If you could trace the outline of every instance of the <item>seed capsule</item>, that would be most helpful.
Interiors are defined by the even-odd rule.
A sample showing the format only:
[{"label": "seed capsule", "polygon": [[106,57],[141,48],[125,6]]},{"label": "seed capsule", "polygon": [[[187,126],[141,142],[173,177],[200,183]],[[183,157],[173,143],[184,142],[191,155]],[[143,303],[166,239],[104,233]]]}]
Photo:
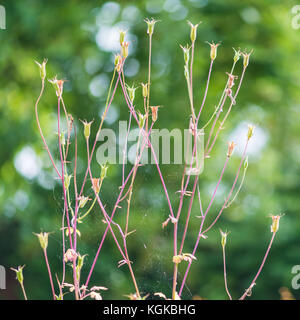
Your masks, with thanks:
[{"label": "seed capsule", "polygon": [[211,60],[215,60],[215,59],[217,56],[217,49],[220,44],[220,43],[215,44],[213,41],[212,43],[206,42],[210,45],[211,49],[210,52],[210,56]]}]

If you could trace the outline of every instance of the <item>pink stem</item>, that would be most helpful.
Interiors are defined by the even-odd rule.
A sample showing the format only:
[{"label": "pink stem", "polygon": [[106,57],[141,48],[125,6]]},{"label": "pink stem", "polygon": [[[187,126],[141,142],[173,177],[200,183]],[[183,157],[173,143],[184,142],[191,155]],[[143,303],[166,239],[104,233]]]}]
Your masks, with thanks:
[{"label": "pink stem", "polygon": [[270,242],[264,257],[259,269],[256,275],[251,283],[249,287],[241,297],[239,300],[244,300],[246,296],[250,293],[252,288],[255,284],[255,283],[263,268],[267,258],[273,242],[276,234],[276,232],[273,232]]},{"label": "pink stem", "polygon": [[[150,146],[154,159],[163,187],[167,200],[171,216],[174,217],[174,215],[172,207],[168,193],[161,171],[159,165],[155,152],[151,143],[150,139],[147,136],[147,141],[149,146]],[[139,122],[133,107],[128,101],[127,96],[122,79],[120,80],[121,84],[125,98],[126,101],[130,111],[134,117],[134,118],[139,125]]]},{"label": "pink stem", "polygon": [[208,89],[210,81],[211,73],[213,65],[214,60],[211,60],[210,66],[209,69],[208,77],[205,91],[202,103],[197,117],[197,123],[199,119],[203,108],[205,103],[208,91]]},{"label": "pink stem", "polygon": [[51,162],[59,178],[61,178],[61,176],[55,164],[52,156],[46,141],[43,134],[39,120],[38,111],[38,105],[43,93],[44,89],[44,80],[42,80],[42,86],[40,94],[36,102],[35,107],[35,111],[36,119],[40,135]]},{"label": "pink stem", "polygon": [[238,179],[240,173],[241,167],[245,158],[246,152],[248,145],[248,140],[247,140],[240,162],[235,178],[234,182],[230,191],[227,198],[226,198],[224,203],[220,211],[217,216],[213,222],[202,234],[202,235],[206,233],[212,228],[219,218],[223,211],[225,209],[228,202],[229,201],[234,189]]},{"label": "pink stem", "polygon": [[125,139],[125,143],[123,152],[123,156],[122,173],[122,184],[124,184],[125,172],[125,163],[127,150],[128,138],[131,126],[132,114],[130,113],[129,119],[128,128]]},{"label": "pink stem", "polygon": [[64,197],[64,205],[66,210],[66,214],[68,227],[70,244],[71,249],[73,249],[71,233],[69,216],[68,207],[67,198],[64,180],[64,161],[62,152],[62,148],[60,138],[60,97],[58,97],[58,134],[59,150],[61,162],[62,169],[60,170],[62,171],[61,178],[63,191]]},{"label": "pink stem", "polygon": [[[214,145],[221,130],[222,129],[225,122],[230,112],[233,105],[233,101],[236,101],[237,96],[240,90],[244,77],[246,69],[247,68],[243,68],[242,74],[241,76],[237,90],[234,96],[227,113],[222,122],[219,126],[217,130],[216,134],[212,143],[208,150],[207,155],[209,155]],[[220,107],[220,111],[222,108],[223,107]],[[227,95],[224,96],[227,97]],[[208,144],[207,145],[208,147]]]},{"label": "pink stem", "polygon": [[53,296],[53,300],[56,300],[55,295],[54,287],[53,282],[51,271],[47,255],[47,253],[46,249],[43,249],[45,260],[49,276],[51,287],[52,292]]},{"label": "pink stem", "polygon": [[[101,250],[109,228],[109,226],[107,226],[105,231],[103,235],[96,254],[94,259],[90,270],[85,284],[86,288],[88,286],[91,276],[93,272],[94,268],[99,256]],[[130,177],[134,171],[135,167],[133,167],[125,180],[122,186],[118,197],[111,215],[109,224],[112,220],[117,209],[122,195],[126,185],[128,182],[130,178]],[[138,164],[139,162],[145,146],[147,144],[143,144],[142,148],[141,149],[140,154],[138,160]],[[152,125],[148,133],[148,137],[152,129]]]},{"label": "pink stem", "polygon": [[224,245],[222,249],[223,251],[223,265],[224,279],[225,289],[228,296],[231,301],[232,299],[232,298],[228,288],[227,279],[226,262],[225,246]]},{"label": "pink stem", "polygon": [[[82,195],[83,191],[86,181],[88,174],[88,167],[89,167],[95,150],[98,139],[100,133],[101,127],[99,127],[99,128],[96,135],[94,142],[93,147],[91,151],[90,158],[88,161],[88,166],[86,170],[85,176],[83,182],[79,195],[79,197]],[[114,98],[115,93],[118,85],[118,83],[120,80],[120,72],[114,88],[110,101],[107,107],[107,113],[109,108],[110,107],[112,102]]]},{"label": "pink stem", "polygon": [[[194,256],[198,246],[201,236],[201,232],[203,225],[205,219],[210,209],[213,202],[218,189],[222,179],[229,160],[231,158],[227,157],[224,165],[219,179],[215,189],[212,196],[209,204],[206,210],[202,219],[201,224],[198,235],[197,240],[192,253]],[[180,297],[186,280],[188,275],[191,264],[191,262],[189,262],[188,266],[185,273],[181,286],[179,293],[179,295]]]},{"label": "pink stem", "polygon": [[209,154],[209,152],[207,152],[207,150],[209,146],[210,141],[212,137],[212,135],[214,131],[216,124],[223,109],[223,107],[225,103],[227,96],[225,93],[222,103],[221,106],[220,106],[215,118],[209,134],[209,136],[206,144],[205,151],[205,155]]}]

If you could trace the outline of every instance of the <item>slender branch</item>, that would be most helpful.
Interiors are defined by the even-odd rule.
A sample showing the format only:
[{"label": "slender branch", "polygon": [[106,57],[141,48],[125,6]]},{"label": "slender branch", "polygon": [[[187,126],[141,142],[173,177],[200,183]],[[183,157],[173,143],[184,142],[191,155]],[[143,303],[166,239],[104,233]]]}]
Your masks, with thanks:
[{"label": "slender branch", "polygon": [[[137,284],[131,265],[128,255],[127,249],[125,246],[125,255],[121,248],[119,243],[111,226],[112,221],[112,217],[109,218],[109,217],[102,203],[98,194],[94,188],[93,189],[98,203],[104,216],[104,218],[108,226],[116,244],[118,249],[120,252],[123,258],[127,263],[136,291],[136,293],[140,298],[139,290],[137,286]],[[89,173],[91,181],[93,180],[90,164],[88,168],[89,169]],[[89,151],[89,146],[87,142],[87,149],[88,159],[90,158]],[[125,236],[121,234],[122,236],[124,241]]]},{"label": "slender branch", "polygon": [[246,167],[245,165],[242,177],[241,182],[235,194],[232,199],[225,207],[226,209],[230,207],[237,197],[243,185],[245,178],[247,169],[247,165]]},{"label": "slender branch", "polygon": [[[114,98],[116,90],[117,89],[120,78],[120,72],[119,75],[115,84],[115,86],[111,95],[111,98],[109,94],[108,95],[104,112],[103,113],[101,120],[94,142],[91,152],[89,161],[88,166],[90,165],[96,146],[100,133],[101,130],[108,111]],[[79,197],[82,195],[83,191],[86,181],[88,174],[88,167],[87,167],[82,185],[79,195]],[[114,72],[111,82],[110,89],[111,89],[115,76],[115,69]]]},{"label": "slender branch", "polygon": [[[247,67],[243,68],[242,74],[240,79],[238,87],[234,96],[232,100],[229,108],[224,118],[218,128],[215,136],[213,141],[206,154],[207,157],[210,153],[214,145],[221,130],[223,129],[225,121],[226,121],[229,115],[233,105],[236,100],[238,94],[240,90],[244,77],[246,69],[246,68]],[[222,109],[221,107],[220,110]]]},{"label": "slender branch", "polygon": [[[207,208],[201,221],[201,225],[200,226],[196,243],[193,250],[192,254],[195,255],[196,250],[197,250],[200,239],[202,236],[201,231],[206,217],[210,209],[213,202],[218,189],[222,179],[230,157],[227,156],[221,173],[217,184],[212,196],[209,204]],[[179,296],[181,296],[182,291],[190,269],[192,262],[190,261],[187,267],[181,286],[179,293]]]},{"label": "slender branch", "polygon": [[272,246],[276,233],[277,232],[273,232],[272,235],[271,239],[268,246],[267,250],[265,254],[262,262],[257,273],[256,274],[250,285],[248,289],[246,289],[245,293],[241,296],[239,300],[244,300],[246,297],[247,296],[251,294],[252,289],[255,284],[257,279],[261,272],[265,264],[267,258],[269,254],[269,252]]},{"label": "slender branch", "polygon": [[42,85],[40,93],[38,98],[35,104],[35,113],[38,129],[43,142],[45,148],[49,156],[51,162],[59,178],[61,178],[61,175],[57,168],[55,164],[52,156],[46,141],[43,134],[40,123],[38,113],[38,105],[42,96],[44,91],[45,82],[46,81],[42,80]]},{"label": "slender branch", "polygon": [[28,300],[25,290],[23,282],[20,283],[20,284],[24,297],[25,300]]},{"label": "slender branch", "polygon": [[54,287],[53,282],[51,271],[47,255],[47,251],[48,250],[44,249],[43,250],[44,255],[47,268],[49,276],[51,288],[53,296],[53,299],[56,300],[55,295]]},{"label": "slender branch", "polygon": [[224,275],[224,279],[225,289],[228,296],[231,301],[232,299],[231,295],[228,289],[227,280],[226,263],[225,244],[224,246],[222,246],[223,261]]},{"label": "slender branch", "polygon": [[215,60],[211,59],[207,81],[206,87],[202,102],[197,118],[197,122],[199,120],[201,113],[205,103],[208,91],[210,80],[212,69],[214,61]]},{"label": "slender branch", "polygon": [[71,233],[70,221],[69,217],[68,206],[66,190],[65,186],[64,169],[64,157],[63,157],[61,141],[60,136],[60,97],[58,97],[58,139],[59,149],[61,164],[61,173],[62,171],[61,178],[62,186],[63,190],[64,200],[64,204],[66,211],[66,213],[68,228],[70,242],[70,246],[73,250],[73,248]]},{"label": "slender branch", "polygon": [[204,229],[206,230],[202,232],[202,236],[203,235],[209,231],[215,224],[221,215],[227,204],[232,194],[238,179],[240,172],[242,164],[245,158],[249,140],[247,140],[244,149],[240,162],[235,178],[233,184],[227,197],[225,200],[223,205],[217,216],[207,229]]}]

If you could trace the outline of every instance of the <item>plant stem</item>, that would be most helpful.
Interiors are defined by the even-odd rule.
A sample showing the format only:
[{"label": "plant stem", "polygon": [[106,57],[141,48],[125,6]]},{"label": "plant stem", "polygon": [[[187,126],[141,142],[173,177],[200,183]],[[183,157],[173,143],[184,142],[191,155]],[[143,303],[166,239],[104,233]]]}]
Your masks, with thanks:
[{"label": "plant stem", "polygon": [[245,179],[247,168],[248,167],[245,167],[243,173],[242,177],[241,182],[236,192],[231,201],[227,204],[225,208],[226,208],[226,209],[230,207],[233,202],[234,202],[238,195],[243,185]]},{"label": "plant stem", "polygon": [[[203,129],[209,124],[216,113],[217,113],[217,118],[218,118],[221,111],[222,111],[222,106],[220,111],[219,112],[220,106],[224,98],[229,81],[229,77],[224,88],[220,99],[218,105],[215,110],[212,116],[208,122],[205,125],[202,129]],[[207,142],[207,146],[206,146],[207,148],[210,141],[210,139],[214,130],[215,126],[217,120],[215,120],[213,125],[210,131],[209,137]],[[236,62],[233,62],[232,68],[231,69],[230,74],[233,74],[233,72],[235,68]]]},{"label": "plant stem", "polygon": [[24,297],[25,300],[28,300],[27,297],[24,286],[23,282],[21,283],[20,284]]},{"label": "plant stem", "polygon": [[[79,217],[79,221],[80,219],[81,221],[90,213],[94,206],[97,200],[97,198],[95,197],[93,202],[89,209],[88,209],[86,213]],[[102,181],[101,179],[101,185],[102,183],[103,179]],[[101,186],[100,187],[101,189]]]},{"label": "plant stem", "polygon": [[35,113],[38,129],[43,142],[45,148],[49,156],[51,162],[59,178],[61,178],[61,176],[55,164],[52,156],[46,141],[43,134],[39,120],[38,111],[38,105],[43,94],[44,90],[44,80],[42,80],[42,85],[40,93],[38,98],[35,104]]},{"label": "plant stem", "polygon": [[148,131],[148,119],[150,104],[150,95],[151,77],[151,69],[152,51],[152,34],[149,34],[149,50],[148,67],[148,82],[147,99],[147,103],[146,112],[147,116],[146,123],[146,131]]},{"label": "plant stem", "polygon": [[197,122],[199,120],[201,113],[205,103],[208,91],[210,80],[212,69],[214,61],[215,60],[211,60],[210,67],[209,66],[209,71],[207,80],[206,87],[202,102],[197,118]]},{"label": "plant stem", "polygon": [[[242,74],[241,76],[237,90],[235,94],[227,112],[224,118],[218,128],[216,134],[212,143],[207,152],[205,152],[205,153],[207,157],[210,153],[215,143],[220,132],[223,128],[224,124],[228,117],[232,108],[233,104],[233,102],[234,100],[235,101],[240,90],[244,77],[246,69],[247,68],[243,68]],[[220,107],[220,110],[222,110],[222,107]],[[208,142],[207,145],[208,147]]]},{"label": "plant stem", "polygon": [[48,260],[47,254],[47,250],[45,249],[43,249],[43,251],[44,255],[47,268],[49,276],[51,288],[53,296],[53,299],[56,300],[55,295],[54,287],[53,282],[50,266]]},{"label": "plant stem", "polygon": [[64,159],[62,151],[62,147],[61,143],[60,134],[60,97],[58,97],[58,139],[59,149],[61,164],[61,179],[63,191],[64,199],[64,205],[66,210],[66,214],[68,227],[70,244],[70,247],[73,249],[72,239],[71,234],[70,223],[68,207],[67,197],[64,180]]},{"label": "plant stem", "polygon": [[228,296],[231,301],[232,299],[232,298],[228,289],[227,280],[226,263],[225,246],[226,245],[222,245],[223,262],[224,272],[224,279],[225,289]]},{"label": "plant stem", "polygon": [[263,268],[267,258],[270,250],[272,246],[276,233],[277,232],[273,232],[272,236],[262,262],[257,273],[251,283],[249,287],[245,292],[240,298],[239,300],[243,300],[245,299],[247,295],[251,294],[251,291],[255,283]]},{"label": "plant stem", "polygon": [[[111,226],[112,221],[112,217],[113,216],[109,217],[103,205],[97,192],[93,189],[98,203],[101,210],[104,216],[104,218],[113,237],[118,249],[120,252],[123,258],[127,263],[134,285],[136,289],[136,292],[139,298],[139,292],[134,274],[131,266],[126,247],[124,248],[125,250],[125,255],[121,248],[119,243]],[[88,167],[90,178],[92,182],[93,177],[92,176],[91,167],[89,163]],[[90,158],[89,149],[89,145],[87,142],[87,151],[88,159]],[[126,241],[125,236],[121,236],[123,237],[123,241]],[[90,163],[90,161],[87,162]]]},{"label": "plant stem", "polygon": [[[99,256],[101,250],[108,231],[109,230],[109,226],[107,226],[99,245],[94,259],[85,284],[86,288],[88,286],[90,279],[94,269]],[[117,199],[112,212],[110,219],[111,222],[112,220],[120,202],[121,202],[121,198],[124,190],[130,178],[134,171],[134,167],[133,167],[124,182],[120,188],[120,191]],[[140,154],[139,158],[140,158],[144,149],[146,145],[147,144],[143,144]],[[151,127],[147,134],[149,137],[152,128]],[[85,289],[83,293],[84,294],[85,293]]]},{"label": "plant stem", "polygon": [[[178,268],[178,264],[176,263],[174,263],[173,281],[172,295],[172,299],[175,300],[176,298],[176,290],[177,282]],[[177,223],[176,226],[177,228]],[[175,226],[174,227],[175,229]]]},{"label": "plant stem", "polygon": [[[222,179],[229,160],[231,158],[227,157],[226,158],[225,163],[224,165],[217,184],[212,196],[209,204],[207,208],[201,221],[201,225],[200,226],[196,243],[193,250],[192,254],[195,255],[200,239],[202,236],[201,231],[206,217],[210,209],[213,202],[218,189]],[[189,272],[190,267],[192,262],[190,261],[186,270],[181,286],[179,293],[179,296],[181,296],[182,291]]]},{"label": "plant stem", "polygon": [[202,232],[202,236],[203,235],[209,231],[215,224],[221,215],[227,204],[232,194],[238,179],[240,172],[242,164],[245,158],[248,145],[248,142],[250,141],[247,140],[240,162],[235,178],[233,184],[229,193],[226,199],[225,200],[223,205],[216,218],[215,219],[206,230]]},{"label": "plant stem", "polygon": [[[100,132],[102,128],[103,124],[104,121],[110,106],[114,98],[116,90],[117,89],[120,78],[120,72],[119,75],[115,84],[115,86],[111,95],[110,97],[109,93],[110,95],[110,90],[109,92],[106,103],[105,109],[103,113],[99,127],[94,141],[93,148],[92,148],[88,165],[89,166],[91,162],[96,146]],[[88,174],[88,169],[87,167],[85,174],[81,189],[79,194],[79,198],[82,195],[86,181]],[[111,89],[115,77],[115,73],[116,71],[114,69],[114,73],[111,81],[110,88]]]}]

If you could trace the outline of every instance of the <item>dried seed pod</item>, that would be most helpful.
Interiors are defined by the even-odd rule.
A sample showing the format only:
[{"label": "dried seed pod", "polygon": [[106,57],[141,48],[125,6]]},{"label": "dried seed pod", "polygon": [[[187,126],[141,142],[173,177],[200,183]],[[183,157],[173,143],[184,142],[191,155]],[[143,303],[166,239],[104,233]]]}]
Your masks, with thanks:
[{"label": "dried seed pod", "polygon": [[38,234],[33,233],[37,236],[40,243],[42,249],[45,250],[47,249],[48,245],[48,237],[49,233],[43,232],[42,232]]},{"label": "dried seed pod", "polygon": [[44,59],[42,63],[41,64],[36,61],[34,62],[39,66],[40,70],[40,75],[42,80],[44,80],[46,77],[46,67],[47,59]]},{"label": "dried seed pod", "polygon": [[212,43],[206,42],[210,45],[211,49],[210,52],[210,56],[211,60],[215,60],[215,59],[217,56],[217,49],[220,44],[220,43],[215,44],[213,41]]},{"label": "dried seed pod", "polygon": [[234,149],[236,145],[233,141],[232,142],[228,142],[228,148],[227,157],[230,158],[232,156]]},{"label": "dried seed pod", "polygon": [[152,18],[150,21],[148,18],[144,20],[146,22],[147,26],[147,34],[149,34],[149,36],[152,36],[156,22],[157,22],[159,21]]},{"label": "dried seed pod", "polygon": [[202,22],[197,23],[199,24],[193,25],[189,20],[188,23],[190,26],[191,27],[190,38],[193,44],[195,42],[197,35],[197,29],[199,25]]}]

